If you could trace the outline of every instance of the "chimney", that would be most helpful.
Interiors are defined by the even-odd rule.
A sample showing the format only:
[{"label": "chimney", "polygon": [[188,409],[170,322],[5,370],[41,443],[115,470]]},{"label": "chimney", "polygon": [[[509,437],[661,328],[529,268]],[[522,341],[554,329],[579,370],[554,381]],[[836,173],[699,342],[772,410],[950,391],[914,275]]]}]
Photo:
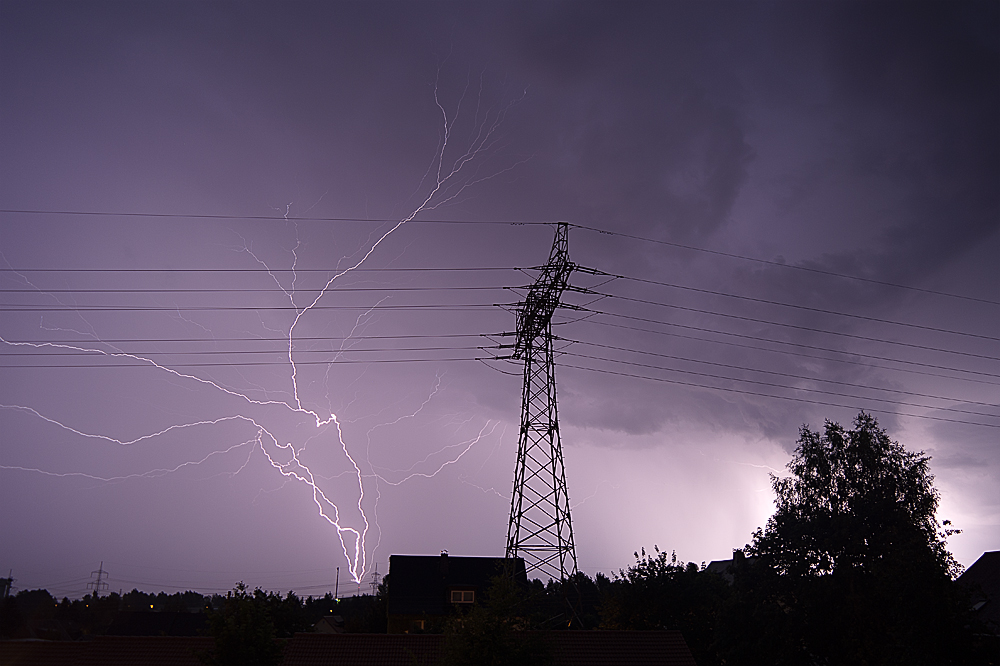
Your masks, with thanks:
[{"label": "chimney", "polygon": [[439,565],[439,570],[442,577],[447,577],[448,573],[448,550],[442,550],[441,553]]}]

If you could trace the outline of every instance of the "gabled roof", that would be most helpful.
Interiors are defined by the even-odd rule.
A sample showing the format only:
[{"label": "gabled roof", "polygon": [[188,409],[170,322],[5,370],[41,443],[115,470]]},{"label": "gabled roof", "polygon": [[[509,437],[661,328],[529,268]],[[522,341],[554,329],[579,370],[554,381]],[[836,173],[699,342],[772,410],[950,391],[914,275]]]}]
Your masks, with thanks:
[{"label": "gabled roof", "polygon": [[977,614],[980,618],[988,623],[992,623],[994,631],[1000,633],[1000,551],[986,552],[971,565],[957,580],[973,592],[973,601],[978,605]]},{"label": "gabled roof", "polygon": [[723,577],[728,583],[732,584],[734,580],[734,575],[731,573],[730,568],[733,563],[732,559],[727,560],[711,561],[704,570],[711,573],[715,573]]},{"label": "gabled roof", "polygon": [[1000,551],[984,552],[970,567],[969,566],[957,580],[965,585],[978,585],[987,593],[993,592],[1000,593]]},{"label": "gabled roof", "polygon": [[211,649],[214,645],[214,638],[208,637],[142,636],[100,636],[86,644],[89,649],[84,650],[75,666],[203,666],[197,655],[201,652]]},{"label": "gabled roof", "polygon": [[[733,564],[735,559],[729,559],[727,560],[711,561],[703,571],[720,575],[725,581],[731,585],[735,580]],[[756,557],[744,557],[746,564],[753,564],[757,559]]]},{"label": "gabled roof", "polygon": [[443,555],[435,556],[391,555],[390,560],[387,607],[389,615],[444,615],[449,608],[446,593],[449,588],[462,587],[483,591],[488,588],[493,578],[503,573],[505,564],[513,563],[515,578],[526,580],[524,562],[522,558],[468,557]]},{"label": "gabled roof", "polygon": [[20,666],[75,666],[83,643],[67,641],[19,640],[2,640],[0,644],[0,665],[7,666],[8,664]]}]

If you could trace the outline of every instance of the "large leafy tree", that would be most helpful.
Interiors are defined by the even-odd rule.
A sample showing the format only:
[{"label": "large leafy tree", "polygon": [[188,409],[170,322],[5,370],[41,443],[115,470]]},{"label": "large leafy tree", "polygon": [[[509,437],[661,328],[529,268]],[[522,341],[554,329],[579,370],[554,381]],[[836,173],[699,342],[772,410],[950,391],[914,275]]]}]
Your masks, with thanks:
[{"label": "large leafy tree", "polygon": [[935,518],[939,500],[929,468],[930,458],[921,452],[912,452],[890,439],[874,417],[862,412],[849,430],[828,420],[822,433],[802,427],[787,478],[772,477],[777,509],[763,529],[758,529],[745,550],[749,560],[739,562],[731,635],[724,637],[737,661],[780,663],[961,663],[972,657],[967,605],[953,579],[960,568],[946,548],[946,537],[954,532]]},{"label": "large leafy tree", "polygon": [[911,452],[890,439],[874,417],[863,412],[856,419],[852,431],[828,420],[823,434],[803,426],[793,460],[787,465],[791,475],[784,478],[771,477],[778,508],[764,529],[755,531],[750,553],[765,558],[779,573],[818,576],[826,574],[855,575],[876,570],[887,563],[894,567],[900,556],[917,557],[943,575],[955,576],[959,567],[947,550],[943,533],[936,519],[939,496],[929,470],[929,457],[920,452]]}]

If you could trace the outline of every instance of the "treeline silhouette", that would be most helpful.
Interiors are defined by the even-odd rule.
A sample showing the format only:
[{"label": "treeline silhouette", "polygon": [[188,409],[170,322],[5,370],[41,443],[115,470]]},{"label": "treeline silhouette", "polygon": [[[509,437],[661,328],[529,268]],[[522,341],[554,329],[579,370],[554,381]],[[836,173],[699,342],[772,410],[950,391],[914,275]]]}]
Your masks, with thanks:
[{"label": "treeline silhouette", "polygon": [[[593,579],[581,572],[565,582],[532,580],[525,586],[511,586],[508,581],[496,580],[478,607],[427,624],[427,633],[445,633],[451,653],[461,655],[454,663],[474,663],[477,658],[506,651],[512,655],[511,663],[526,663],[522,630],[584,629],[681,630],[699,665],[724,664],[856,663],[859,656],[869,663],[931,664],[1000,663],[997,641],[974,622],[966,592],[953,582],[901,576],[877,581],[877,590],[854,590],[860,599],[849,600],[824,592],[819,595],[806,584],[777,580],[758,558],[746,558],[740,550],[726,574],[678,560],[675,552],[639,552],[633,565],[611,577],[598,573]],[[256,619],[243,617],[239,644],[247,646],[248,634],[268,642],[312,629],[321,618],[337,616],[345,633],[384,633],[386,629],[386,585],[380,586],[379,593],[335,600],[332,595],[301,598],[291,592],[285,595],[259,590],[244,592],[240,603],[221,595],[204,596],[195,592],[150,594],[138,591],[57,602],[46,590],[22,591],[4,601],[0,615],[0,638],[61,638],[47,621],[56,620],[72,640],[105,633],[127,613],[201,613],[206,619],[201,633],[226,638],[226,618],[234,615],[239,604],[252,610]],[[844,615],[844,609],[868,602],[873,603],[868,613]],[[928,604],[913,605],[914,589],[925,588]],[[817,602],[830,604],[819,612],[809,605]],[[903,573],[913,565],[900,562]],[[883,618],[871,625],[873,615]]]},{"label": "treeline silhouette", "polygon": [[[58,639],[67,637],[74,640],[106,633],[129,613],[146,613],[224,614],[231,595],[205,595],[192,591],[173,593],[146,593],[135,589],[122,595],[115,593],[99,596],[89,594],[80,599],[55,599],[45,589],[21,591],[5,599],[0,607],[0,638],[9,639],[39,638]],[[330,592],[321,597],[300,597],[290,591],[284,597],[280,593],[260,591],[253,603],[260,605],[274,625],[277,638],[289,637],[296,632],[309,631],[323,616],[336,616],[343,621],[343,630],[354,633],[378,633],[386,630],[385,607],[383,597],[366,595],[336,599]],[[204,622],[207,634],[209,625]]]},{"label": "treeline silhouette", "polygon": [[[777,511],[728,564],[710,567],[680,561],[674,552],[638,550],[632,565],[609,576],[578,573],[563,582],[517,581],[513,575],[499,575],[471,607],[453,607],[449,616],[427,618],[424,631],[444,634],[444,664],[545,664],[544,650],[533,642],[541,629],[680,630],[701,666],[739,664],[1000,664],[998,629],[978,622],[967,590],[954,580],[961,569],[945,546],[954,528],[936,518],[939,495],[929,469],[929,457],[892,441],[871,415],[861,412],[850,430],[828,420],[822,432],[802,427],[787,477],[772,476]],[[49,619],[70,628],[71,638],[107,632],[124,612],[205,613],[204,632],[215,637],[215,651],[205,658],[209,664],[278,664],[281,653],[275,642],[311,628],[323,617],[338,618],[336,629],[350,632],[385,633],[390,571],[374,595],[335,600],[330,594],[317,598],[252,590],[241,583],[229,594],[206,597],[194,592],[152,595],[140,592],[57,602],[44,590],[24,591],[5,600],[0,611],[0,636],[39,637]]]}]

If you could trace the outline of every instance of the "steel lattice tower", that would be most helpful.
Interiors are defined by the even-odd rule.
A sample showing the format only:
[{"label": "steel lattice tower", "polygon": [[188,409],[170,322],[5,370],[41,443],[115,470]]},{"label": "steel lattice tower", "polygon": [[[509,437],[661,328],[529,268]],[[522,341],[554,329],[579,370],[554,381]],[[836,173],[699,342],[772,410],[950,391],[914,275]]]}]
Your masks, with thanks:
[{"label": "steel lattice tower", "polygon": [[535,571],[561,582],[578,571],[557,414],[556,388],[551,319],[574,267],[568,258],[568,224],[558,223],[549,260],[530,288],[525,300],[516,305],[517,329],[513,357],[524,361],[521,422],[505,557],[523,557],[528,574]]}]

